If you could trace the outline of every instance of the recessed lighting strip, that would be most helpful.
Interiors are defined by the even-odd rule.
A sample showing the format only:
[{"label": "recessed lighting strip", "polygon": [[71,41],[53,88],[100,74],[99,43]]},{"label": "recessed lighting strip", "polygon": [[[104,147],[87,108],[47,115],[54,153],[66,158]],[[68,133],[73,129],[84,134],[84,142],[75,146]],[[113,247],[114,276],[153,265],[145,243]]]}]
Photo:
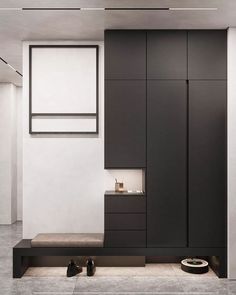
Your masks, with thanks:
[{"label": "recessed lighting strip", "polygon": [[218,9],[219,8],[213,7],[173,7],[167,8],[169,7],[111,7],[107,8],[95,7],[25,7],[21,8],[0,8],[0,11],[76,11],[74,10],[81,11],[214,11]]},{"label": "recessed lighting strip", "polygon": [[22,8],[6,8],[2,7],[1,6],[0,11],[13,11],[20,10],[21,12]]},{"label": "recessed lighting strip", "polygon": [[13,70],[19,75],[22,77],[23,77],[23,75],[11,65],[5,60],[1,57],[0,56],[0,60]]},{"label": "recessed lighting strip", "polygon": [[135,8],[137,7],[130,8],[126,7],[128,8],[122,8],[116,7],[118,8],[105,8],[106,11],[156,11],[169,10],[169,8],[167,7],[165,7],[151,8],[152,7],[148,8],[150,7],[145,8],[139,7]]},{"label": "recessed lighting strip", "polygon": [[50,10],[63,11],[77,10],[81,10],[81,8],[73,7],[74,8],[70,7],[59,7],[61,8],[55,7],[56,8],[52,7],[47,7],[49,8],[43,7],[25,7],[27,8],[22,8],[23,11],[41,11],[39,10],[44,11],[48,11],[48,10],[52,11]]}]

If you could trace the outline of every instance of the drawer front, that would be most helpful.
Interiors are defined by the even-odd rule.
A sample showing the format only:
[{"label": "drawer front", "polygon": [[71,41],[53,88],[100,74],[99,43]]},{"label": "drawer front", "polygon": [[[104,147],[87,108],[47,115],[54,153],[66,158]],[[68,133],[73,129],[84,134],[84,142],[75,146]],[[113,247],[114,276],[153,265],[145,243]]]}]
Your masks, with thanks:
[{"label": "drawer front", "polygon": [[105,231],[105,247],[146,247],[146,231]]},{"label": "drawer front", "polygon": [[131,214],[129,213],[125,214],[115,213],[117,214],[109,213],[105,215],[105,230],[146,230],[146,214]]},{"label": "drawer front", "polygon": [[105,198],[105,213],[146,213],[146,197],[134,196],[110,196],[106,195]]}]

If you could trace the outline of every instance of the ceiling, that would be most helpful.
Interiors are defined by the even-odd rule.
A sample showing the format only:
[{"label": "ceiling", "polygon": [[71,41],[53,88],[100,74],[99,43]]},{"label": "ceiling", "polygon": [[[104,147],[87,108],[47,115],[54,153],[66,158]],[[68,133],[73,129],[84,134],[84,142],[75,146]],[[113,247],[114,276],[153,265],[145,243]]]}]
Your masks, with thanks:
[{"label": "ceiling", "polygon": [[[224,29],[232,26],[236,26],[236,0],[144,0],[56,0],[0,0],[0,57],[4,59],[16,69],[22,72],[22,41],[27,40],[103,40],[104,36],[104,29]],[[81,11],[77,10],[71,11],[42,11],[1,10],[3,8],[21,8],[23,7],[130,7],[217,7],[216,11],[125,11]],[[0,61],[0,82],[11,82],[17,85],[22,85],[22,78],[5,64]]]}]

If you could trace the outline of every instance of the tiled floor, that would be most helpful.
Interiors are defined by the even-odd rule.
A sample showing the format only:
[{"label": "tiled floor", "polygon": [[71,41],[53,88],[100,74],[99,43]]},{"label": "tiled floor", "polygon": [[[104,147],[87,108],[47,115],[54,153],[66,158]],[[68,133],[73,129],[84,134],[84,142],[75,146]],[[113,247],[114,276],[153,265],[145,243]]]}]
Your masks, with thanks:
[{"label": "tiled floor", "polygon": [[[96,277],[128,277],[158,277],[162,278],[163,277],[194,277],[195,279],[196,275],[183,272],[181,269],[179,264],[172,264],[162,263],[160,264],[148,264],[144,267],[98,267],[96,271]],[[65,277],[66,268],[62,267],[32,267],[34,268],[29,268],[25,274],[25,276],[34,277],[49,277],[47,276],[53,277],[57,276],[58,277]],[[207,274],[197,275],[201,277],[206,277],[215,278],[216,276],[214,272],[210,268],[210,270]],[[87,269],[83,268],[83,272],[78,277],[86,277],[86,270]]]},{"label": "tiled floor", "polygon": [[236,294],[236,281],[232,281],[225,279],[218,279],[212,271],[204,275],[193,275],[187,274],[181,271],[178,264],[168,264],[148,265],[144,268],[108,268],[98,267],[95,277],[87,277],[84,272],[77,277],[69,278],[65,278],[65,268],[30,268],[22,279],[12,279],[12,247],[21,239],[22,233],[22,227],[20,223],[9,226],[0,226],[0,295],[31,295],[71,295],[73,294],[88,295],[117,294],[115,295],[146,294],[175,295],[185,294],[186,295],[214,295],[212,294],[227,295]]}]

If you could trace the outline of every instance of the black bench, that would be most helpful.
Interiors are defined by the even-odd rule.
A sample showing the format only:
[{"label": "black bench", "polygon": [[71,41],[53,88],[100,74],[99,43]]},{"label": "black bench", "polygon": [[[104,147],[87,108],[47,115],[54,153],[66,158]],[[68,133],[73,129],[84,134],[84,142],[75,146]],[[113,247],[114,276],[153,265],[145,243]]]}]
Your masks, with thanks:
[{"label": "black bench", "polygon": [[197,256],[212,257],[212,256],[217,257],[217,264],[214,264],[213,261],[209,260],[211,266],[217,275],[221,278],[227,277],[226,259],[226,255],[227,251],[226,248],[119,248],[97,247],[32,247],[30,239],[22,239],[13,249],[13,278],[21,278],[27,269],[30,265],[30,257],[45,256],[66,256],[70,257],[77,256],[174,256],[193,257]]}]

